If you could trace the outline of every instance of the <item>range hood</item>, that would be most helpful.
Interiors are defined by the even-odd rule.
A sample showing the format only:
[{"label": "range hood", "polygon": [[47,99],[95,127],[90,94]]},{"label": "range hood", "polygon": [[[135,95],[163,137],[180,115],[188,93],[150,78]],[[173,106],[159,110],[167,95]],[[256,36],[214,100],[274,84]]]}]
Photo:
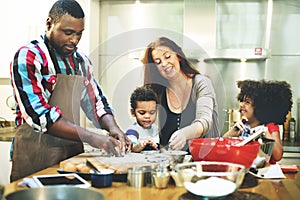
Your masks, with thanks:
[{"label": "range hood", "polygon": [[256,60],[264,60],[270,57],[270,50],[265,48],[257,47],[258,48],[240,49],[219,49],[211,50],[207,52],[208,56],[207,58],[203,58],[203,61],[218,60],[235,60],[239,61]]}]

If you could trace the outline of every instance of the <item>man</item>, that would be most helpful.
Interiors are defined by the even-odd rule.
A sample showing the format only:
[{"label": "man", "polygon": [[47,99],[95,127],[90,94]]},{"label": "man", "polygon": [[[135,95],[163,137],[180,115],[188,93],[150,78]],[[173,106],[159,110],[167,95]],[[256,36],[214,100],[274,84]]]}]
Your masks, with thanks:
[{"label": "man", "polygon": [[[74,0],[58,0],[53,4],[46,21],[46,33],[38,39],[32,41],[18,50],[11,65],[11,78],[17,105],[16,125],[18,126],[13,144],[11,181],[13,181],[60,162],[60,161],[83,152],[83,142],[88,143],[92,146],[104,150],[109,154],[118,155],[125,151],[126,146],[131,148],[131,142],[120,129],[117,124],[108,103],[92,73],[92,66],[87,56],[77,51],[77,45],[81,38],[84,28],[84,13],[80,5]],[[94,133],[79,127],[79,112],[80,106],[96,127],[109,131],[109,136]]]}]

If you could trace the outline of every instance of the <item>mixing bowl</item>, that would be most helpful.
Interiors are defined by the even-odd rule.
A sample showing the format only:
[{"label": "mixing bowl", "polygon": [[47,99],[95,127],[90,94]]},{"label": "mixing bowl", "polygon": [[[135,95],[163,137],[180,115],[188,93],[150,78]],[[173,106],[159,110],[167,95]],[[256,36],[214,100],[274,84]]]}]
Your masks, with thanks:
[{"label": "mixing bowl", "polygon": [[245,166],[239,164],[224,162],[202,161],[197,162],[183,163],[175,165],[175,170],[178,172],[180,181],[188,191],[196,195],[204,197],[213,198],[226,196],[234,192],[239,188],[243,181],[246,171]]},{"label": "mixing bowl", "polygon": [[36,188],[24,189],[16,191],[5,196],[5,200],[23,200],[21,199],[28,200],[71,200],[69,199],[76,200],[80,200],[84,199],[93,200],[104,200],[104,195],[100,192],[92,189],[82,188],[67,186],[49,186],[41,188]]},{"label": "mixing bowl", "polygon": [[250,168],[254,160],[257,156],[260,148],[260,143],[256,141],[252,141],[242,146],[237,146],[235,145],[244,140],[237,138],[197,138],[189,141],[189,149],[191,154],[194,161],[215,161],[228,162],[235,163],[243,165],[248,169]]}]

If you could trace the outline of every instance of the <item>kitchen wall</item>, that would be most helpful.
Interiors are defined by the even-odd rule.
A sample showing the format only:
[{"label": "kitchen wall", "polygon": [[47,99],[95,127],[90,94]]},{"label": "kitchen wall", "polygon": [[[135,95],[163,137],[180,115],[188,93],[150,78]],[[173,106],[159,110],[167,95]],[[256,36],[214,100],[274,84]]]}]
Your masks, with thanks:
[{"label": "kitchen wall", "polygon": [[[224,125],[223,132],[228,128],[228,117],[227,113],[230,108],[237,108],[238,104],[235,97],[238,92],[235,81],[243,79],[268,79],[285,80],[292,85],[294,104],[292,110],[292,116],[297,118],[297,100],[300,95],[300,89],[297,78],[300,74],[297,67],[300,62],[299,36],[300,10],[300,2],[295,0],[278,0],[274,1],[262,0],[219,0],[213,1],[207,0],[157,1],[145,0],[138,4],[133,1],[112,1],[100,0],[100,50],[99,54],[100,66],[98,77],[114,107],[122,127],[126,127],[130,123],[130,119],[128,103],[129,95],[134,87],[142,83],[142,75],[141,64],[138,60],[147,44],[158,36],[167,36],[181,44],[189,57],[200,59],[195,63],[204,74],[208,74],[214,82],[216,89],[220,106],[219,111]],[[256,56],[254,52],[255,48],[262,48],[262,56]],[[138,24],[136,19],[141,19]]]},{"label": "kitchen wall", "polygon": [[[0,16],[2,20],[2,27],[5,28],[4,36],[0,37],[1,48],[0,49],[0,92],[1,90],[0,99],[0,117],[7,119],[5,120],[13,121],[15,116],[12,110],[6,105],[6,101],[12,94],[12,89],[10,85],[9,65],[14,53],[20,46],[25,44],[31,40],[36,38],[40,35],[44,33],[45,23],[47,18],[48,12],[52,5],[57,0],[43,0],[43,3],[39,0],[11,0],[5,2],[5,6],[0,6]],[[78,1],[86,12],[86,21],[95,24],[99,24],[99,17],[94,13],[99,13],[99,1],[79,0]],[[90,32],[90,24],[86,22],[86,30],[78,47],[84,51],[89,52],[91,48],[95,48],[92,43],[90,46],[89,38],[98,38],[97,30]],[[90,13],[93,13],[94,18],[90,21]],[[38,9],[34,8],[38,5]],[[97,36],[93,36],[96,32]]]},{"label": "kitchen wall", "polygon": [[[264,78],[271,79],[286,80],[292,85],[294,105],[292,111],[292,116],[297,117],[297,100],[300,95],[300,89],[297,78],[300,73],[296,68],[300,62],[299,37],[300,9],[299,0],[278,0],[274,1],[262,0],[249,0],[245,1],[231,0],[167,0],[163,1],[153,0],[141,0],[139,4],[132,0],[79,0],[86,12],[88,22],[85,33],[80,44],[81,49],[90,53],[91,58],[95,65],[95,73],[110,100],[122,127],[125,128],[132,121],[129,111],[128,101],[130,93],[136,86],[142,83],[142,66],[139,60],[147,44],[155,38],[162,35],[167,36],[181,44],[189,57],[199,59],[199,61],[194,62],[204,74],[208,74],[213,80],[217,91],[221,117],[226,124],[227,109],[238,107],[235,97],[238,91],[236,87],[236,81],[244,78],[260,79]],[[19,46],[43,32],[45,18],[49,7],[55,0],[47,0],[40,4],[38,0],[23,1],[19,0],[11,0],[0,8],[2,19],[10,19],[3,22],[11,37],[1,37],[2,47],[0,51],[1,55],[0,82],[1,91],[6,91],[0,95],[0,116],[6,116],[9,120],[13,119],[13,112],[5,105],[5,100],[12,93],[9,84],[9,72],[8,67],[11,56]],[[240,53],[246,51],[247,56],[254,56],[249,54],[255,47],[260,47],[266,52],[265,59],[258,58],[241,63],[239,59]],[[23,13],[25,6],[28,10],[37,5],[39,5],[39,9],[35,11],[34,16]],[[221,58],[232,48],[231,55],[235,59]],[[268,2],[273,2],[271,15],[267,15],[270,10]],[[215,53],[218,49],[222,53]]]},{"label": "kitchen wall", "polygon": [[2,33],[5,35],[0,38],[1,47],[0,50],[0,87],[1,91],[0,100],[0,117],[4,118],[10,121],[14,120],[14,115],[12,110],[6,105],[6,101],[8,97],[12,95],[12,89],[10,85],[9,74],[9,64],[12,58],[13,54],[19,46],[23,44],[28,41],[30,36],[35,36],[37,31],[41,28],[38,25],[40,21],[42,23],[41,19],[45,20],[47,14],[44,9],[48,3],[45,1],[43,5],[41,5],[39,9],[35,9],[34,12],[37,15],[32,15],[24,14],[24,8],[27,8],[27,10],[35,5],[40,1],[36,0],[34,1],[32,0],[26,1],[16,0],[13,0],[5,2],[5,7],[4,5],[0,7],[0,14],[2,25],[3,30],[6,30]]}]

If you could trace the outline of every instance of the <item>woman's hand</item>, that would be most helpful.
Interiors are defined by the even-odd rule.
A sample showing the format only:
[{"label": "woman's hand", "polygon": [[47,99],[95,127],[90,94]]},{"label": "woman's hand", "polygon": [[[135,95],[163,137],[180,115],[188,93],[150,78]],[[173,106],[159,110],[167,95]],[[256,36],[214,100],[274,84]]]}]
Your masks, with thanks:
[{"label": "woman's hand", "polygon": [[171,136],[169,140],[169,149],[174,150],[180,150],[185,146],[187,138],[186,137],[181,130],[178,130],[174,132]]}]

